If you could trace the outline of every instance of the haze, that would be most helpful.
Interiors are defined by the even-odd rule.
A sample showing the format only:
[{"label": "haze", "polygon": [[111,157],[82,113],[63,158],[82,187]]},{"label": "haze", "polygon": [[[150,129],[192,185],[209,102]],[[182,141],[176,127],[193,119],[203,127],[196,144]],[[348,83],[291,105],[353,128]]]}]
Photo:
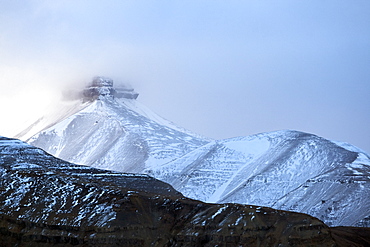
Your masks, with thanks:
[{"label": "haze", "polygon": [[109,76],[116,81],[130,83],[140,94],[138,100],[162,116],[181,126],[208,137],[219,139],[284,129],[290,129],[313,133],[328,139],[348,142],[370,153],[370,27],[370,1],[317,1],[141,1],[0,1],[0,112],[1,116],[0,135],[10,136],[26,122],[42,114],[45,107],[56,102],[61,89],[83,85],[97,75]]}]

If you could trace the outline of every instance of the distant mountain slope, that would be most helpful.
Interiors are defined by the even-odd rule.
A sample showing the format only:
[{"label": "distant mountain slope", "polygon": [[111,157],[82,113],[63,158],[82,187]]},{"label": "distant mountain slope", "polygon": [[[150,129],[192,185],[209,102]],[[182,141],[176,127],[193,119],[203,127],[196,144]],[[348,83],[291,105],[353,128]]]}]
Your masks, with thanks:
[{"label": "distant mountain slope", "polygon": [[282,209],[307,213],[319,218],[330,225],[340,225],[369,226],[370,206],[370,158],[365,154],[352,151],[343,148],[332,142],[314,135],[295,131],[280,131],[245,137],[241,137],[210,143],[176,160],[156,169],[147,171],[147,173],[169,183],[186,196],[209,202],[233,202],[267,206]]},{"label": "distant mountain slope", "polygon": [[[341,232],[337,231],[338,238],[332,237],[330,228],[317,219],[308,215],[277,210],[262,207],[232,204],[208,204],[185,198],[169,185],[145,175],[122,174],[73,164],[58,159],[41,150],[14,139],[0,137],[0,240],[0,246],[219,246],[223,245],[234,246],[333,246],[343,241]],[[349,235],[355,240],[356,234]]]},{"label": "distant mountain slope", "polygon": [[83,109],[76,113],[34,135],[28,142],[60,158],[73,162],[90,166],[124,172],[144,173],[169,183],[186,196],[203,201],[220,203],[231,202],[260,205],[312,214],[330,225],[370,226],[370,160],[369,155],[349,144],[330,141],[312,134],[286,130],[216,141],[203,138],[180,128],[155,114],[134,99],[113,97],[111,88],[102,90],[94,88],[95,98],[83,105]]}]

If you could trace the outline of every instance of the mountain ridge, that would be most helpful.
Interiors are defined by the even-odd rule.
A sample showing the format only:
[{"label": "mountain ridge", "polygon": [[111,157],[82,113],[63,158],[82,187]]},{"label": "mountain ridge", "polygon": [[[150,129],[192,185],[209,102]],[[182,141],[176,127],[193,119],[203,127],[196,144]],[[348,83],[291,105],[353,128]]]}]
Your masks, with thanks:
[{"label": "mountain ridge", "polygon": [[[314,215],[329,225],[370,226],[370,199],[367,195],[370,191],[369,181],[370,177],[370,156],[357,148],[345,143],[330,141],[315,135],[298,131],[284,130],[258,134],[244,137],[237,137],[221,140],[210,140],[182,129],[156,115],[133,99],[117,98],[108,94],[97,97],[86,107],[55,125],[33,136],[28,142],[50,153],[68,161],[100,168],[125,172],[145,173],[168,183],[188,197],[208,202],[224,203],[229,202],[267,206],[275,206],[280,209],[297,211]],[[360,205],[355,203],[351,204],[351,200],[364,202]],[[350,216],[352,212],[359,212],[356,217]],[[338,207],[341,203],[348,206],[344,208]],[[286,204],[287,197],[292,202]],[[305,202],[304,197],[311,200]],[[294,196],[293,192],[301,197]],[[347,198],[342,191],[347,193]],[[312,196],[316,192],[318,196]]]}]

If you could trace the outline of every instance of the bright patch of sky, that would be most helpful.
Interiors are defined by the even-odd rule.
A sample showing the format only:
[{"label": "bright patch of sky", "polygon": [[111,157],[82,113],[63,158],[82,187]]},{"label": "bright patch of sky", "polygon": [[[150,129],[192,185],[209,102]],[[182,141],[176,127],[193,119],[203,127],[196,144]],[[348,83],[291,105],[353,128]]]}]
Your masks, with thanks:
[{"label": "bright patch of sky", "polygon": [[139,100],[160,115],[199,134],[218,139],[283,129],[292,129],[317,134],[326,138],[351,143],[370,153],[370,28],[370,2],[366,0],[352,1],[331,0],[227,1],[140,1],[68,1],[54,0],[6,1],[0,0],[0,112],[1,116],[0,135],[11,135],[10,129],[23,120],[41,114],[43,106],[58,98],[53,95],[63,87],[77,86],[88,82],[93,76],[102,75],[131,84],[140,93]]}]

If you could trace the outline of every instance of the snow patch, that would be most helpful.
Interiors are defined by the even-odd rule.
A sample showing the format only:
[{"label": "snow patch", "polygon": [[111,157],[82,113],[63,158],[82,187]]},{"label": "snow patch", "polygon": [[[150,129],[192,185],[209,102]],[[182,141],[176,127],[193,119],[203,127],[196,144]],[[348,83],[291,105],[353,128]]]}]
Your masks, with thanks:
[{"label": "snow patch", "polygon": [[217,212],[211,216],[212,220],[218,215],[222,213],[226,208],[227,210],[227,205],[224,206],[220,208],[219,208]]},{"label": "snow patch", "polygon": [[228,141],[223,143],[227,148],[235,150],[245,154],[253,154],[253,156],[259,156],[264,153],[268,150],[270,146],[270,142],[268,140],[264,139],[256,139],[252,140]]}]

